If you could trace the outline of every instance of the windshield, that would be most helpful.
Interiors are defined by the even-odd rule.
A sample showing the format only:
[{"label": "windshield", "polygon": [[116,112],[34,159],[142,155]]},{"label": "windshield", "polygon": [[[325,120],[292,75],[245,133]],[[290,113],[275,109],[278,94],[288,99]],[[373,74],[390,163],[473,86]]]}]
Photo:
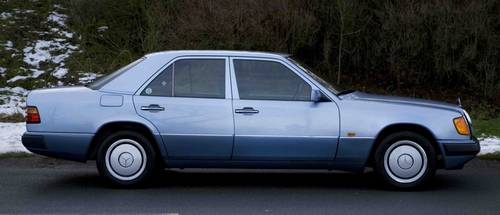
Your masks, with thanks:
[{"label": "windshield", "polygon": [[324,87],[328,89],[330,91],[335,94],[337,94],[340,92],[335,88],[329,83],[324,80],[315,74],[308,68],[305,66],[303,66],[295,60],[289,57],[287,59],[293,63],[298,67],[301,69],[316,81]]},{"label": "windshield", "polygon": [[85,85],[94,90],[98,90],[111,81],[116,78],[123,73],[136,65],[146,58],[147,57],[143,57],[123,67],[108,75],[101,77],[88,85]]}]

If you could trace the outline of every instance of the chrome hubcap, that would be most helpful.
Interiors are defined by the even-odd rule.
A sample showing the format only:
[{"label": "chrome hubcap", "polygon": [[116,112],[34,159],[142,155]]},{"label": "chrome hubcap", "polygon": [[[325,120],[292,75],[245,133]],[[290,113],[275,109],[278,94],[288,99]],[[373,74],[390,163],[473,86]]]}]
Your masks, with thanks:
[{"label": "chrome hubcap", "polygon": [[142,174],[144,170],[146,162],[146,155],[144,150],[142,146],[137,142],[133,140],[129,139],[122,139],[115,142],[107,149],[106,156],[106,167],[108,171],[113,176],[118,179],[123,180],[132,180],[136,178]]},{"label": "chrome hubcap", "polygon": [[395,143],[391,145],[385,153],[384,158],[385,165],[384,166],[387,173],[392,179],[400,183],[410,183],[415,181],[422,177],[425,172],[427,168],[427,157],[425,151],[421,146],[416,143],[412,141],[407,140],[403,140]]}]

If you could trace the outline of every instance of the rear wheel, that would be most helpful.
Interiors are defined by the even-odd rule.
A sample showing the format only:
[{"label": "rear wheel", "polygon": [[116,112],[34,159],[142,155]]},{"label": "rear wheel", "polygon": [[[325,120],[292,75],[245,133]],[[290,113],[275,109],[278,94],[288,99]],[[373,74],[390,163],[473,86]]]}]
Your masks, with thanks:
[{"label": "rear wheel", "polygon": [[423,185],[431,179],[435,175],[436,167],[436,156],[435,151],[430,141],[421,135],[413,132],[399,132],[390,135],[382,140],[382,141],[375,153],[375,170],[380,178],[387,184],[397,188],[415,188]]},{"label": "rear wheel", "polygon": [[99,147],[96,160],[98,169],[101,175],[107,178],[115,184],[125,186],[130,186],[137,185],[149,179],[155,170],[156,158],[156,153],[149,140],[137,132],[127,131],[120,131],[107,136]]}]

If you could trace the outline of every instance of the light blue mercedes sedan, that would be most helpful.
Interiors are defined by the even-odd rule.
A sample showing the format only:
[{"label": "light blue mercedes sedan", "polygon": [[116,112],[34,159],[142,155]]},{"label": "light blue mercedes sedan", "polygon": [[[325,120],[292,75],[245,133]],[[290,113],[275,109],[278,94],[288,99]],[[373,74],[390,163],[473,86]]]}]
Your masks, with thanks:
[{"label": "light blue mercedes sedan", "polygon": [[22,143],[29,150],[37,154],[78,161],[95,160],[100,174],[114,183],[123,186],[133,186],[151,179],[156,171],[167,168],[254,168],[343,170],[357,173],[371,166],[382,181],[394,188],[414,188],[425,184],[435,175],[436,169],[460,169],[480,151],[478,141],[472,134],[471,118],[459,105],[416,99],[368,94],[357,91],[339,91],[286,55],[261,52],[229,51],[167,51],[147,55],[87,86],[35,90],[28,94],[26,112],[27,131],[22,138]]}]

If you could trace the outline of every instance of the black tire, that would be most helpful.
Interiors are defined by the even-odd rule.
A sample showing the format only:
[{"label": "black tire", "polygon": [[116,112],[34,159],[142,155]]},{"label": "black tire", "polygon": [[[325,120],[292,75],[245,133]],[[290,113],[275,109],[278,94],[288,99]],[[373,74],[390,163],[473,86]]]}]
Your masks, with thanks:
[{"label": "black tire", "polygon": [[[156,152],[151,143],[148,139],[139,133],[132,131],[119,131],[111,134],[103,139],[102,143],[98,146],[96,161],[97,167],[100,175],[104,177],[116,185],[124,187],[132,187],[142,184],[150,179],[157,169],[157,157]],[[127,171],[127,167],[131,169],[133,174],[129,175],[119,174]],[[129,152],[125,149],[130,149],[130,154]],[[118,150],[122,148],[126,150]],[[139,154],[141,156],[133,156]]]},{"label": "black tire", "polygon": [[[380,179],[391,188],[404,189],[413,189],[422,187],[434,177],[436,170],[436,153],[434,148],[429,140],[423,136],[414,132],[405,131],[403,132],[394,133],[384,138],[378,146],[374,154],[375,165],[374,169]],[[407,175],[409,177],[402,177]]]}]

